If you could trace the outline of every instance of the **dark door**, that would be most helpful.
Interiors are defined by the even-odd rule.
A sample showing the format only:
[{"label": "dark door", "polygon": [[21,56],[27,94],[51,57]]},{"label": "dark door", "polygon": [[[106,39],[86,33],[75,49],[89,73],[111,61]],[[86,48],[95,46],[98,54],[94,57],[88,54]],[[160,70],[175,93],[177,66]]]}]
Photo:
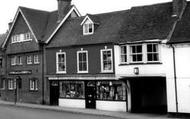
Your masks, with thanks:
[{"label": "dark door", "polygon": [[96,107],[96,99],[95,101],[96,97],[96,86],[95,81],[90,81],[86,83],[85,93],[86,101],[86,108],[91,108],[95,109]]},{"label": "dark door", "polygon": [[59,82],[57,81],[51,81],[50,84],[50,104],[53,105],[58,105],[59,93]]}]

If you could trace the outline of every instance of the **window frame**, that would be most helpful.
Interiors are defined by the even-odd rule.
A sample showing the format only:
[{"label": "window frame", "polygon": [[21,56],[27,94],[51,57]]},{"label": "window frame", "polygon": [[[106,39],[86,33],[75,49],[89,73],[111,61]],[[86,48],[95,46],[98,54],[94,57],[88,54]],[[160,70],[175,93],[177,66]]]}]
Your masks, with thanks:
[{"label": "window frame", "polygon": [[40,63],[39,59],[39,55],[34,55],[34,64],[39,64]]},{"label": "window frame", "polygon": [[8,90],[12,90],[16,89],[15,85],[16,86],[15,82],[16,83],[14,79],[8,79]]},{"label": "window frame", "polygon": [[32,91],[38,91],[39,87],[38,89],[38,84],[39,80],[37,79],[29,79],[29,90]]},{"label": "window frame", "polygon": [[16,56],[12,56],[11,59],[11,66],[15,66],[16,64],[16,58],[17,60]]},{"label": "window frame", "polygon": [[[113,64],[113,53],[111,48],[109,49],[102,49],[100,50],[101,54],[100,52],[101,56],[101,72],[104,73],[113,73],[113,67],[114,69]],[[104,70],[104,63],[103,56],[103,52],[108,52],[106,51],[110,51],[111,55],[111,70]]]},{"label": "window frame", "polygon": [[[120,63],[123,64],[128,64],[129,61],[128,60],[129,57],[128,56],[129,51],[128,53],[129,49],[128,51],[128,45],[121,45],[120,48]],[[122,53],[122,47],[126,47],[126,51],[125,52],[127,53]],[[124,56],[124,57],[126,61],[127,62],[123,62],[122,60],[122,56]]]},{"label": "window frame", "polygon": [[22,56],[18,56],[16,57],[16,61],[19,61],[15,63],[17,64],[15,65],[22,65],[23,64],[22,60]]},{"label": "window frame", "polygon": [[[66,52],[56,52],[56,73],[59,74],[65,74],[67,69],[66,62]],[[59,71],[59,61],[58,63],[59,58],[57,57],[60,55],[64,55],[64,62],[63,62],[65,66],[65,71]]]},{"label": "window frame", "polygon": [[[146,50],[147,48],[146,52],[147,50],[146,55],[147,59],[147,63],[151,63],[160,62],[160,51],[159,44],[157,43],[147,43],[146,46]],[[149,61],[148,58],[148,54],[153,54],[151,55],[157,54],[158,56],[157,55],[158,59],[157,61]],[[148,52],[148,45],[156,45],[157,47],[157,52]]]},{"label": "window frame", "polygon": [[[84,51],[77,51],[77,73],[88,73],[89,72],[88,63],[88,51],[86,50]],[[85,53],[86,55],[86,61],[82,61],[82,62],[86,62],[86,71],[84,70],[80,71],[80,69],[79,65],[80,67],[79,63],[80,65],[79,56],[80,53]]]},{"label": "window frame", "polygon": [[[130,63],[143,63],[144,61],[144,54],[145,56],[143,49],[144,51],[143,46],[143,44],[134,44],[129,46],[130,48]],[[141,51],[143,52],[140,53],[136,52],[138,53],[133,53],[133,51],[132,47],[135,47],[133,46],[138,47],[136,46],[141,46]],[[136,55],[134,56],[142,55],[142,60],[140,61],[133,61],[133,56]]]},{"label": "window frame", "polygon": [[[94,33],[94,23],[84,23],[83,26],[83,35],[90,35]],[[90,25],[92,30],[90,33]]]},{"label": "window frame", "polygon": [[31,65],[32,63],[32,56],[30,55],[29,54],[26,58],[27,61],[26,61],[28,65]]}]

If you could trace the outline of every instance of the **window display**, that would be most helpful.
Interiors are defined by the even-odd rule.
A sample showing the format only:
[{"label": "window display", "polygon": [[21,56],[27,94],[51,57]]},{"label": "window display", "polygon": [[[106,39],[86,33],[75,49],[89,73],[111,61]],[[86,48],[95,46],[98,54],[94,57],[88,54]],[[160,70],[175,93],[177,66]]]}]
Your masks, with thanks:
[{"label": "window display", "polygon": [[126,100],[126,86],[123,82],[119,81],[98,81],[97,84],[97,99],[102,100],[115,100],[115,101],[119,100],[123,101],[121,100]]},{"label": "window display", "polygon": [[65,98],[82,98],[86,97],[84,95],[84,82],[82,81],[60,81],[60,97]]}]

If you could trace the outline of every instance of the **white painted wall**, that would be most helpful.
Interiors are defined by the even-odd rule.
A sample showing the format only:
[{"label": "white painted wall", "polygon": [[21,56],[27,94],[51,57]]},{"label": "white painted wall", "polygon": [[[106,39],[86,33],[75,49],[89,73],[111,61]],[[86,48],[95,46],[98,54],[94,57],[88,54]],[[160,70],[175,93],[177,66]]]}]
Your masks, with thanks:
[{"label": "white painted wall", "polygon": [[[117,45],[114,46],[115,64],[115,71],[116,75],[118,78],[125,77],[133,77],[150,76],[162,76],[166,77],[166,81],[167,87],[166,85],[167,91],[167,96],[168,112],[176,112],[175,92],[174,82],[174,78],[173,61],[173,55],[172,48],[165,44],[160,44],[160,54],[161,64],[140,64],[130,65],[132,64],[126,65],[120,65],[120,47]],[[139,68],[139,75],[134,74],[134,68],[137,67]],[[127,102],[130,103],[132,102]],[[190,52],[189,53],[190,55]]]},{"label": "white painted wall", "polygon": [[175,46],[176,54],[176,66],[177,82],[178,99],[178,102],[179,112],[184,113],[190,113],[190,69],[189,71],[190,65],[190,44],[179,44]]},{"label": "white painted wall", "polygon": [[65,107],[78,108],[85,108],[85,100],[83,99],[59,99],[59,106]]},{"label": "white painted wall", "polygon": [[117,111],[126,112],[126,102],[124,101],[96,101],[96,109],[102,110],[113,111]]}]

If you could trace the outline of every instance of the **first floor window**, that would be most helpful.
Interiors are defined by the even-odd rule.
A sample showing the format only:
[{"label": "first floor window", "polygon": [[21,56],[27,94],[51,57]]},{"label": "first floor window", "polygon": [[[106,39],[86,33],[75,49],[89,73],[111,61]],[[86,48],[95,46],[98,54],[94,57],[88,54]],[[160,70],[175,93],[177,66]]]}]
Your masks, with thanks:
[{"label": "first floor window", "polygon": [[97,99],[102,100],[115,100],[115,101],[119,100],[123,101],[121,100],[126,100],[126,87],[125,83],[124,83],[120,81],[98,81],[97,84]]},{"label": "first floor window", "polygon": [[34,55],[34,64],[39,64],[39,56],[38,55]]},{"label": "first floor window", "polygon": [[133,45],[130,47],[131,51],[131,61],[134,62],[142,62],[143,60],[143,54],[142,49],[142,45]]},{"label": "first floor window", "polygon": [[32,64],[32,56],[27,56],[27,64]]},{"label": "first floor window", "polygon": [[112,54],[112,50],[110,49],[104,49],[106,50],[101,50],[101,66],[102,72],[112,72],[113,70],[113,63]]},{"label": "first floor window", "polygon": [[121,63],[124,64],[122,63],[127,63],[127,47],[128,46],[124,45],[120,47],[121,51],[120,54],[121,52]]},{"label": "first floor window", "polygon": [[38,79],[30,79],[30,85],[29,83],[30,87],[30,90],[33,91],[37,91],[38,89]]},{"label": "first floor window", "polygon": [[22,57],[21,56],[17,56],[16,59],[16,64],[18,65],[22,65]]},{"label": "first floor window", "polygon": [[11,90],[16,89],[16,81],[13,80],[15,79],[8,79],[8,89]]},{"label": "first floor window", "polygon": [[147,60],[148,62],[152,62],[159,61],[159,55],[158,48],[158,44],[147,44]]},{"label": "first floor window", "polygon": [[60,97],[65,98],[83,98],[85,97],[84,92],[84,82],[82,81],[60,81]]},{"label": "first floor window", "polygon": [[66,73],[66,53],[64,52],[58,52],[56,55],[56,67],[57,73]]},{"label": "first floor window", "polygon": [[11,64],[12,66],[16,65],[16,56],[12,57],[11,58]]},{"label": "first floor window", "polygon": [[5,89],[5,79],[1,79],[1,89]]},{"label": "first floor window", "polygon": [[88,55],[87,51],[78,51],[77,54],[77,61],[78,65],[77,63],[78,69],[78,73],[87,73],[88,71]]}]

